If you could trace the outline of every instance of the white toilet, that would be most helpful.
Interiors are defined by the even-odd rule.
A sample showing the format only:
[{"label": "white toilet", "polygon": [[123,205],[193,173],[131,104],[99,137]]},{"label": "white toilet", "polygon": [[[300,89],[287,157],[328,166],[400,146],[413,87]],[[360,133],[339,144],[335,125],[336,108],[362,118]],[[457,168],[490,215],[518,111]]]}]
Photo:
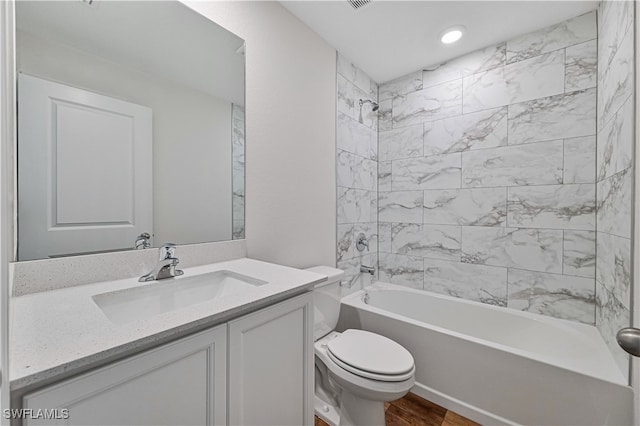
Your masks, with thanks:
[{"label": "white toilet", "polygon": [[361,330],[350,329],[341,333],[334,331],[339,316],[341,293],[340,282],[344,275],[344,271],[324,266],[317,266],[307,270],[328,276],[328,281],[315,286],[313,296],[314,302],[315,378],[315,413],[332,426],[362,425],[371,426],[381,426],[385,425],[384,402],[398,399],[405,395],[414,385],[415,364],[412,355],[401,345],[381,335]]}]

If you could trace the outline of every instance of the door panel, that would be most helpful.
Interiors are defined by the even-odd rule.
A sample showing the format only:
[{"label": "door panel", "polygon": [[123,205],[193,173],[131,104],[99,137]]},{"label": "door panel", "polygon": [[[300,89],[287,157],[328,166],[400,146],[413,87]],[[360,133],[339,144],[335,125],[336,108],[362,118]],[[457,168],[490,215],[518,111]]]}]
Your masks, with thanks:
[{"label": "door panel", "polygon": [[146,107],[26,75],[19,75],[18,137],[18,206],[19,260],[37,259],[60,255],[133,248],[136,237],[144,232],[152,233],[152,110]]}]

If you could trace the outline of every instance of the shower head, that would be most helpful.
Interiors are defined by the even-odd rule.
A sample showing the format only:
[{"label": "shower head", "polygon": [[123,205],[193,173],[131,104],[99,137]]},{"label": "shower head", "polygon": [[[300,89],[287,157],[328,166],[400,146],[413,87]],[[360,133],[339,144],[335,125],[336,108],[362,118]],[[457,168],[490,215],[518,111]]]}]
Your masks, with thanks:
[{"label": "shower head", "polygon": [[370,103],[372,106],[372,111],[378,111],[379,107],[379,105],[378,103],[371,100],[365,99],[367,100],[360,99],[359,102],[359,106],[361,107],[366,103]]}]

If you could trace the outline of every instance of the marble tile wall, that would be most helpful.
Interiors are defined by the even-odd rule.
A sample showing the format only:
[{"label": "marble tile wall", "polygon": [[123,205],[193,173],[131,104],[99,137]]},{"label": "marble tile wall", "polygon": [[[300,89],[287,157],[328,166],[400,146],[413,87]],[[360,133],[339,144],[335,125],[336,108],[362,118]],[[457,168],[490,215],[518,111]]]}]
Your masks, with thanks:
[{"label": "marble tile wall", "polygon": [[628,375],[630,358],[616,345],[615,334],[621,328],[630,325],[631,313],[631,232],[634,165],[633,161],[634,113],[634,75],[633,71],[634,53],[634,2],[602,1],[599,7],[597,50],[598,54],[597,93],[597,115],[596,186],[596,325],[623,374]]},{"label": "marble tile wall", "polygon": [[[497,305],[592,324],[596,321],[596,223],[607,223],[615,239],[627,228],[600,216],[614,214],[629,204],[629,197],[616,193],[607,198],[596,198],[596,139],[598,83],[596,54],[598,45],[595,11],[450,61],[431,71],[419,71],[379,86],[378,240],[380,280]],[[609,161],[598,166],[598,173],[608,177],[620,172],[632,151],[607,148]],[[628,130],[618,125],[630,112],[611,108],[621,104],[621,94],[614,94],[606,111],[613,120],[605,135],[628,134]],[[631,178],[619,176],[609,182],[607,188],[627,188]],[[626,62],[613,56],[610,61],[616,70],[625,70]],[[609,302],[607,310],[618,305]]]},{"label": "marble tile wall", "polygon": [[245,116],[244,107],[234,104],[232,106],[232,205],[233,211],[232,218],[232,239],[245,239]]},{"label": "marble tile wall", "polygon": [[[378,85],[362,71],[342,55],[338,53],[337,62],[337,195],[337,267],[345,271],[346,275],[343,285],[343,296],[360,289],[360,265],[377,266],[378,231],[377,226],[378,214],[377,210],[378,198],[378,114],[372,111],[372,104],[359,105],[359,99],[378,101]],[[361,252],[356,249],[356,239],[361,232],[369,240],[369,248]],[[384,157],[389,156],[385,150]]]}]

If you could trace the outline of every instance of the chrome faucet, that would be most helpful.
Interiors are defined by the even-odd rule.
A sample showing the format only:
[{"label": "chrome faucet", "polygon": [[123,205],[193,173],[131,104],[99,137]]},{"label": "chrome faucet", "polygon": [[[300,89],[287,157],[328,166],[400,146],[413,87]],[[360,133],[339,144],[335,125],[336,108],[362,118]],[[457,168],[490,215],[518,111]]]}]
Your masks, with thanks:
[{"label": "chrome faucet", "polygon": [[141,282],[145,282],[173,277],[183,275],[184,271],[176,269],[177,264],[179,263],[179,259],[175,257],[175,244],[167,243],[159,248],[159,259],[157,264],[151,272],[140,277],[138,281]]},{"label": "chrome faucet", "polygon": [[375,267],[371,267],[363,265],[361,265],[360,270],[361,273],[368,273],[373,276],[374,274],[375,276]]}]

